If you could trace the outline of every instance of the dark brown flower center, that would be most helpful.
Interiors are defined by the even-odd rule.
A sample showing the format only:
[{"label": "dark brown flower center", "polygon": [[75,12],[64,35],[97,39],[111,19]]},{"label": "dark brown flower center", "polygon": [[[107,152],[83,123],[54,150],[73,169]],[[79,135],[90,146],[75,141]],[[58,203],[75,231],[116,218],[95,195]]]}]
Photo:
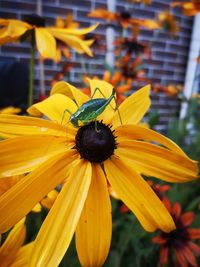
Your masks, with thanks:
[{"label": "dark brown flower center", "polygon": [[181,222],[180,220],[176,220],[176,218],[174,218],[175,223],[176,225],[176,229],[169,233],[162,233],[162,237],[166,240],[167,240],[168,245],[175,248],[180,249],[185,246],[188,241],[189,241],[189,237],[187,229]]},{"label": "dark brown flower center", "polygon": [[45,19],[42,17],[36,14],[28,14],[30,15],[25,15],[23,16],[23,20],[33,26],[40,27],[44,27],[45,25]]},{"label": "dark brown flower center", "polygon": [[131,14],[129,12],[125,11],[124,11],[120,13],[120,18],[126,20],[131,18]]},{"label": "dark brown flower center", "polygon": [[81,127],[79,129],[77,132],[75,139],[75,147],[74,147],[79,153],[81,157],[82,158],[86,159],[91,162],[98,163],[100,163],[104,161],[113,155],[116,148],[117,147],[116,138],[114,135],[114,131],[112,131],[110,126],[98,121],[95,122],[93,121],[88,124]]}]

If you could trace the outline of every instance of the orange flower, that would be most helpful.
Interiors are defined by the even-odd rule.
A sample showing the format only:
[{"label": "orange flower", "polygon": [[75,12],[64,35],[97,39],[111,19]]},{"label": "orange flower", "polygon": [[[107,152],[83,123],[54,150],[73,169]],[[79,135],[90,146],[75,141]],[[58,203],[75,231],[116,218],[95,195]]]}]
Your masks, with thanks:
[{"label": "orange flower", "polygon": [[137,3],[141,3],[145,5],[147,5],[151,4],[152,1],[150,0],[127,0],[130,2]]},{"label": "orange flower", "polygon": [[127,28],[130,26],[132,27],[134,26],[148,28],[146,29],[152,30],[159,29],[160,27],[156,21],[149,19],[141,19],[131,18],[131,14],[127,11],[124,11],[120,13],[112,12],[105,9],[96,9],[92,11],[87,15],[90,17],[96,18],[103,19],[109,22],[118,22],[122,27],[126,29]]},{"label": "orange flower", "polygon": [[56,27],[61,28],[75,28],[75,29],[79,27],[80,24],[79,23],[74,21],[73,18],[73,14],[67,14],[66,18],[64,19],[58,16],[56,19],[55,24]]},{"label": "orange flower", "polygon": [[173,262],[173,266],[182,267],[186,267],[189,263],[193,267],[197,267],[198,265],[194,253],[200,254],[200,247],[192,241],[195,239],[200,239],[200,229],[192,228],[188,228],[192,223],[194,219],[194,213],[190,212],[182,213],[180,204],[176,203],[172,207],[168,201],[168,208],[174,220],[176,227],[176,229],[169,233],[160,232],[157,236],[152,239],[153,243],[160,245],[160,265],[163,266],[167,263],[170,252],[171,253],[175,254],[175,258],[172,257]]},{"label": "orange flower", "polygon": [[177,22],[172,14],[167,11],[163,11],[165,12],[159,12],[158,15],[158,22],[161,28],[162,28],[166,31],[170,33],[171,35],[175,35],[179,30],[179,27]]},{"label": "orange flower", "polygon": [[199,0],[195,0],[191,2],[175,2],[171,4],[173,8],[174,7],[180,6],[182,9],[182,13],[187,16],[193,16],[197,14],[199,11],[200,13],[200,2]]},{"label": "orange flower", "polygon": [[153,92],[155,93],[162,92],[166,94],[167,96],[172,97],[176,97],[181,93],[183,89],[182,85],[178,84],[180,85],[170,84],[166,86],[163,86],[159,84],[156,84],[153,88]]},{"label": "orange flower", "polygon": [[116,71],[113,75],[108,70],[104,72],[103,80],[108,82],[113,85],[113,86],[115,89],[117,100],[118,103],[120,103],[127,97],[123,94],[125,93],[130,90],[131,90],[132,86],[132,79],[128,78],[129,79],[125,79],[119,71]]},{"label": "orange flower", "polygon": [[165,195],[163,194],[166,192],[170,189],[170,186],[168,185],[163,185],[156,183],[155,183],[150,180],[147,181],[148,183],[154,191],[156,194],[161,200],[166,199]]}]

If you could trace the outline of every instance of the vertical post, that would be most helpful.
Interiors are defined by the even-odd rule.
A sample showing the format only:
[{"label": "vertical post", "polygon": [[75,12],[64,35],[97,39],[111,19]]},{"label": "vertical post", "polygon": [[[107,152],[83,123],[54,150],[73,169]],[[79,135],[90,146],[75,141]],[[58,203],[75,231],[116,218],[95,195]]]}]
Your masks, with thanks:
[{"label": "vertical post", "polygon": [[[106,30],[106,45],[107,49],[106,58],[106,65],[107,65],[112,68],[114,67],[115,58],[114,57],[114,46],[115,32],[113,27],[112,26],[108,26]],[[112,12],[115,12],[116,2],[116,0],[107,0],[107,9]]]},{"label": "vertical post", "polygon": [[[44,96],[45,98],[45,81],[44,68],[44,64],[42,59],[40,57],[39,60],[39,74],[40,90],[40,95],[41,101]],[[37,14],[40,16],[42,16],[42,0],[37,0]]]},{"label": "vertical post", "polygon": [[[190,44],[190,48],[187,66],[185,80],[184,88],[183,92],[187,99],[191,98],[192,93],[197,92],[197,88],[195,88],[195,81],[197,77],[198,64],[196,59],[200,54],[200,37],[199,33],[200,25],[200,14],[199,14],[195,16],[194,21],[192,32],[191,40]],[[187,113],[188,106],[188,102],[183,102],[181,105],[180,115],[180,119],[184,119]]]}]

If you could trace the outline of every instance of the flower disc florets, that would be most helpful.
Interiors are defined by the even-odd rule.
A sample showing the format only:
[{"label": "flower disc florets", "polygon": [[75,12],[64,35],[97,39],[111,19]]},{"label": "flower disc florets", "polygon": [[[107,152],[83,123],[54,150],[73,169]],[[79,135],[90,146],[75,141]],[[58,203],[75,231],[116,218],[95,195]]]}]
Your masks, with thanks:
[{"label": "flower disc florets", "polygon": [[189,240],[189,235],[186,227],[178,220],[174,219],[176,225],[176,229],[172,231],[169,233],[162,233],[162,237],[165,239],[168,244],[169,245],[175,248],[179,249],[183,247]]},{"label": "flower disc florets", "polygon": [[131,18],[131,14],[128,12],[125,11],[120,13],[120,18],[126,20],[126,19],[130,19]]},{"label": "flower disc florets", "polygon": [[75,148],[80,153],[81,157],[82,158],[86,159],[91,162],[98,163],[100,163],[107,159],[112,155],[113,155],[116,148],[117,147],[116,138],[113,133],[114,133],[109,125],[105,125],[104,123],[97,121],[96,122],[92,121],[92,122],[79,128],[76,135],[75,142],[76,143]]},{"label": "flower disc florets", "polygon": [[36,14],[30,14],[28,15],[24,15],[23,17],[25,22],[29,23],[31,25],[38,27],[45,27],[45,19],[42,17]]}]

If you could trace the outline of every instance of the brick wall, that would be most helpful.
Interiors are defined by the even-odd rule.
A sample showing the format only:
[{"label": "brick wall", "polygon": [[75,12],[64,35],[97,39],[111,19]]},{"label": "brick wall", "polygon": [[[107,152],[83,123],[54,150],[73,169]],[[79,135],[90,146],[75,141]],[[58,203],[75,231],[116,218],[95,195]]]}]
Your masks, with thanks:
[{"label": "brick wall", "polygon": [[[172,10],[179,23],[180,31],[176,37],[170,38],[169,34],[162,32],[155,38],[152,32],[146,30],[142,30],[139,39],[147,43],[153,40],[152,57],[151,61],[146,60],[145,64],[145,68],[148,78],[155,82],[159,82],[165,85],[171,83],[183,83],[184,79],[189,47],[192,24],[192,19],[182,16],[179,10]],[[96,19],[91,19],[87,17],[87,13],[94,8],[106,8],[106,0],[75,0],[71,1],[63,0],[43,0],[42,9],[47,24],[53,24],[54,20],[58,15],[64,18],[68,12],[73,12],[74,18],[83,27],[87,26],[97,21]],[[85,56],[81,57],[73,51],[71,61],[74,65],[70,73],[70,81],[75,84],[79,85],[84,71],[82,61],[85,63],[88,70],[91,75],[95,74],[100,75],[103,73],[105,60],[105,52],[97,49],[94,52],[95,57],[91,58]],[[127,10],[136,17],[141,18],[156,18],[157,13],[162,10],[167,10],[171,1],[163,0],[153,0],[151,5],[144,8],[144,5],[135,4],[125,1],[116,0],[117,4],[116,11],[119,12]],[[22,19],[23,14],[29,14],[36,13],[36,0],[0,0],[0,17]],[[160,129],[164,129],[172,116],[178,112],[179,106],[178,102],[174,99],[170,99],[162,94],[153,97],[153,103],[152,110],[159,109],[160,114],[162,114],[160,122]],[[29,59],[29,44],[25,43],[10,44],[0,47],[0,60],[15,60],[28,63]],[[58,65],[48,60],[45,63],[45,83],[48,90],[50,89],[50,82],[55,74],[60,71],[64,60]],[[101,36],[101,40],[105,40],[105,22],[101,21],[101,24],[95,32]],[[35,98],[38,94],[39,75],[38,66],[35,67]],[[118,34],[116,30],[116,35]]]}]

